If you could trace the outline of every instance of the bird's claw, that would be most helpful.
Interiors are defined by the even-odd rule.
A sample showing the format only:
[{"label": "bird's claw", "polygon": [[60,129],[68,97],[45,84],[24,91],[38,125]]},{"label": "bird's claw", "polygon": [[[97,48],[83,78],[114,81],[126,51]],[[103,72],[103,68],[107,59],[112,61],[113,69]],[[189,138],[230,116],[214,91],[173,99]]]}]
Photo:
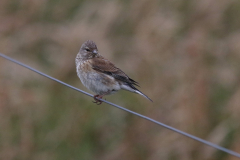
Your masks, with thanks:
[{"label": "bird's claw", "polygon": [[99,105],[103,102],[101,101],[92,101],[92,102],[97,104],[98,105]]},{"label": "bird's claw", "polygon": [[95,101],[92,102],[98,104],[96,105],[101,105],[102,103],[102,101],[96,98],[103,98],[101,96],[97,95],[96,95],[93,97]]}]

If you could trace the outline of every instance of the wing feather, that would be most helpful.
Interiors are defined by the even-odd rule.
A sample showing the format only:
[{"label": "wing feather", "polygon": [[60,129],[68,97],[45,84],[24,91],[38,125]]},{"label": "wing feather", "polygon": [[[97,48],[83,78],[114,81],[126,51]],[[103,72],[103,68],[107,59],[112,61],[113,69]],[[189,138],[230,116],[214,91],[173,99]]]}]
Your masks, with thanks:
[{"label": "wing feather", "polygon": [[132,88],[137,90],[133,85],[139,86],[138,82],[135,81],[127,76],[122,70],[118,68],[113,64],[109,61],[100,57],[94,57],[91,62],[92,64],[92,68],[97,71],[100,72],[104,73],[113,77],[116,79],[125,83],[132,87]]}]

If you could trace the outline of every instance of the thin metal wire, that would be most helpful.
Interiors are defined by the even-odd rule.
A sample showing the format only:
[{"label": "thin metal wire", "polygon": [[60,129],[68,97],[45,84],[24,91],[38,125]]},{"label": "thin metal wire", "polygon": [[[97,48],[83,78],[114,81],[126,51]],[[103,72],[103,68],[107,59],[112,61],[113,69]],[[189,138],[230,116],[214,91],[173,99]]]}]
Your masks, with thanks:
[{"label": "thin metal wire", "polygon": [[[167,125],[163,123],[157,121],[148,117],[135,112],[120,106],[110,102],[103,99],[100,100],[119,109],[120,109],[133,114],[147,120],[159,125],[175,132],[180,134],[197,141],[212,147],[216,149],[220,150],[233,156],[240,158],[240,154],[231,150],[225,148],[210,142],[197,137],[182,131]],[[0,56],[8,60],[26,68],[30,70],[48,78],[59,83],[71,88],[75,90],[91,97],[93,97],[93,95],[79,89],[61,81],[48,75],[41,72],[31,67],[20,62],[5,55],[1,53],[0,52]]]}]

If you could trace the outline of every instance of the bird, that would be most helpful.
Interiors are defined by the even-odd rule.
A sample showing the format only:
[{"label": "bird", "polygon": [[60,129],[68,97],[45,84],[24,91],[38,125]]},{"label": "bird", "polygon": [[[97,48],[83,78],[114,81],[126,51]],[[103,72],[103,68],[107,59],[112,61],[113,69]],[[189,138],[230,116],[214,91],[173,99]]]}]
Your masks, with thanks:
[{"label": "bird", "polygon": [[81,81],[84,86],[96,94],[93,97],[95,101],[92,101],[95,103],[99,105],[103,102],[99,99],[103,99],[103,96],[112,94],[122,89],[125,90],[135,93],[139,94],[152,102],[154,102],[152,100],[138,89],[134,86],[139,86],[139,83],[132,79],[120,69],[117,67],[111,62],[102,56],[99,52],[96,43],[91,40],[87,40],[87,41],[83,43],[75,59],[76,69],[77,74]]}]

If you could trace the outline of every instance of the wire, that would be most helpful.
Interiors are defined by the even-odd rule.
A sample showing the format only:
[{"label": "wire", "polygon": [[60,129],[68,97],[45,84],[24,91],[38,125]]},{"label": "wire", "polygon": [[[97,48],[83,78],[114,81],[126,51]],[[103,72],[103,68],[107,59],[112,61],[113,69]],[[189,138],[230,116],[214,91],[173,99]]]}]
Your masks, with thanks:
[{"label": "wire", "polygon": [[[210,142],[197,137],[182,131],[167,125],[163,123],[157,121],[148,117],[135,112],[120,106],[110,102],[103,99],[100,100],[119,109],[120,109],[133,114],[147,120],[159,125],[175,132],[180,134],[197,141],[209,146],[213,147],[213,148],[217,149],[234,156],[240,158],[240,154],[231,150],[225,148]],[[0,56],[6,59],[19,65],[28,69],[41,75],[59,83],[71,88],[75,90],[91,97],[93,97],[93,95],[79,89],[61,81],[48,75],[41,72],[31,67],[20,62],[5,55],[1,53],[0,52]]]}]

